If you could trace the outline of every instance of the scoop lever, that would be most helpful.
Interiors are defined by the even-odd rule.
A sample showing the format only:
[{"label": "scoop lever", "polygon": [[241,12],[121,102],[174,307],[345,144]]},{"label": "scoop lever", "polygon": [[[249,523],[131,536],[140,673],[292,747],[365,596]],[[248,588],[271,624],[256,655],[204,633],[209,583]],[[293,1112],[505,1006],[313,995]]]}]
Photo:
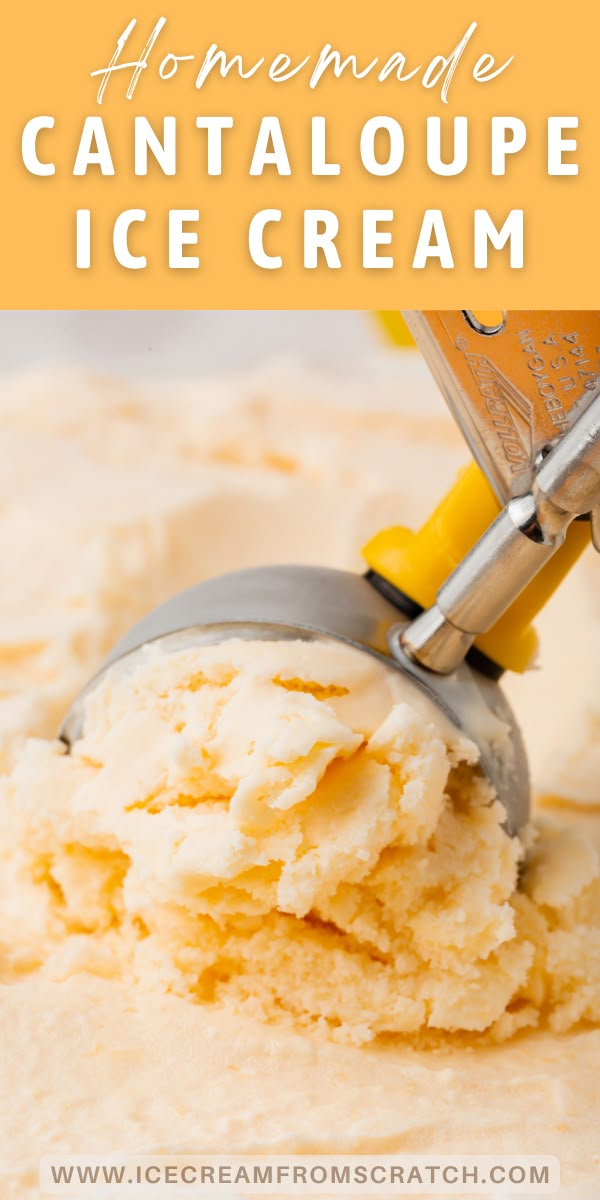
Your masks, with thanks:
[{"label": "scoop lever", "polygon": [[554,311],[514,310],[484,313],[467,310],[433,310],[402,313],[475,457],[495,491],[501,505],[531,488],[540,455],[569,432],[574,415],[591,402],[600,382],[600,312],[590,311]]}]

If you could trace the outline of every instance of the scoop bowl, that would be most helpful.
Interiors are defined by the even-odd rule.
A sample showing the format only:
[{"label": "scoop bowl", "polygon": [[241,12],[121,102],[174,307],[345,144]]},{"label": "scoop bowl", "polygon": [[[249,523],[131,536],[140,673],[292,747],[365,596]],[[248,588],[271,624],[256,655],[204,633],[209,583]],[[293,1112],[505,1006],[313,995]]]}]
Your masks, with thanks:
[{"label": "scoop bowl", "polygon": [[403,654],[398,636],[409,620],[362,575],[327,568],[308,566],[277,566],[244,570],[206,581],[175,596],[146,616],[119,641],[98,672],[73,702],[59,733],[69,748],[81,735],[85,700],[108,669],[129,659],[146,644],[159,640],[174,649],[183,644],[222,641],[232,636],[260,640],[333,638],[375,656],[392,670],[402,672],[415,689],[428,697],[454,726],[476,743],[480,752],[480,766],[506,811],[506,828],[513,835],[527,822],[529,809],[529,779],[526,754],[517,721],[498,683],[465,662],[450,675],[438,675],[420,666]]}]

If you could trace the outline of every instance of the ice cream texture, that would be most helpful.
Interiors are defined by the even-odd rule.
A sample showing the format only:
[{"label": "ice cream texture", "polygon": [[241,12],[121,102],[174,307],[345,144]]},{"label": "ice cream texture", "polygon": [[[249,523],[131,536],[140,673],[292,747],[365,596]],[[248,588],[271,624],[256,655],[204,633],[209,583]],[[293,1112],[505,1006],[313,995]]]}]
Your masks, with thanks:
[{"label": "ice cream texture", "polygon": [[[563,1166],[562,1197],[597,1195],[597,1073],[600,1060],[600,831],[597,816],[597,675],[584,679],[599,642],[589,562],[579,567],[556,603],[578,607],[571,656],[587,616],[586,652],[569,713],[580,738],[539,756],[538,791],[559,793],[564,807],[542,806],[521,839],[506,836],[502,811],[477,769],[477,750],[400,676],[373,657],[337,642],[226,640],[216,645],[152,646],[106,675],[87,701],[83,734],[68,754],[54,736],[60,713],[118,634],[155,601],[210,573],[256,562],[306,560],[356,567],[359,542],[381,523],[417,522],[431,503],[426,477],[442,487],[465,457],[411,357],[379,379],[378,399],[356,380],[338,403],[330,381],[307,377],[301,416],[285,372],[145,397],[78,379],[16,383],[1,404],[0,434],[10,451],[0,527],[2,585],[0,716],[4,754],[0,788],[0,1035],[3,1039],[2,1092],[14,1098],[1,1119],[3,1196],[24,1200],[36,1195],[37,1158],[57,1148],[78,1152],[184,1144],[197,1149],[437,1150],[559,1153]],[[557,713],[543,699],[548,680],[564,679],[563,651],[554,638],[545,675],[516,683],[526,730],[543,750]],[[421,409],[402,400],[409,386],[423,397]]]},{"label": "ice cream texture", "polygon": [[600,884],[596,852],[583,840],[532,833],[523,888],[515,890],[522,843],[503,830],[503,811],[476,770],[477,748],[445,723],[397,672],[352,647],[330,642],[228,640],[170,653],[151,644],[124,670],[109,671],[87,701],[83,735],[68,754],[51,742],[30,742],[3,786],[4,905],[16,969],[40,968],[54,978],[85,970],[102,974],[131,971],[148,985],[201,1002],[222,1003],[271,1021],[282,1014],[357,1044],[382,1034],[488,1029],[499,1038],[540,1022],[562,1031],[578,1021],[600,1019]]}]

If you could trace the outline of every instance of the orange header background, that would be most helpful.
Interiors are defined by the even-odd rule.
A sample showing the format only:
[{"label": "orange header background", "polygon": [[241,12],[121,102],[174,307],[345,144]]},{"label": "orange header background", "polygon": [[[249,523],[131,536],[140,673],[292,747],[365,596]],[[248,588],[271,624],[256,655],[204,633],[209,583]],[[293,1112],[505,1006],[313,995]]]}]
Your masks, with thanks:
[{"label": "orange header background", "polygon": [[[371,5],[328,0],[306,0],[294,7],[270,0],[232,0],[218,5],[179,0],[107,0],[96,6],[73,0],[11,2],[3,18],[4,46],[1,86],[0,300],[3,308],[384,308],[591,308],[599,305],[600,124],[596,61],[600,35],[600,7],[506,0],[496,5],[439,0]],[[408,83],[326,75],[313,91],[308,86],[310,67],[281,85],[269,80],[265,68],[250,79],[213,74],[199,91],[193,82],[210,43],[251,63],[286,52],[295,64],[308,55],[312,65],[326,42],[363,63],[403,51],[408,70],[451,51],[474,19],[479,25],[459,64],[445,105],[438,89],[424,90],[418,76]],[[440,179],[428,170],[425,155],[425,122],[428,115],[469,117],[469,165],[461,176]],[[473,266],[473,210],[486,208],[499,226],[512,208],[524,209],[525,257],[523,270],[510,269],[507,251],[491,251],[487,271]],[[384,113],[404,126],[406,159],[396,176],[370,177],[359,160],[360,129],[368,119]],[[178,121],[178,170],[166,178],[151,158],[147,177],[133,175],[133,119],[137,114],[157,123],[170,114]],[[131,71],[112,75],[101,108],[96,103],[98,83],[89,73],[108,64],[118,37],[133,17],[138,21],[121,58],[136,58],[160,16],[168,19],[131,101],[124,98]],[[303,267],[302,214],[306,208],[332,209],[339,217],[340,270]],[[167,215],[169,208],[200,209],[198,270],[169,270],[167,255]],[[577,177],[547,177],[546,129],[548,116],[577,114]],[[96,166],[76,179],[71,171],[85,115],[103,116],[117,174],[103,178]],[[423,213],[432,207],[442,209],[456,265],[451,271],[434,262],[417,272],[411,265]],[[261,116],[280,117],[293,174],[281,178],[271,166],[258,178],[248,173]],[[392,246],[380,250],[395,257],[394,269],[364,269],[361,250],[361,213],[365,209],[394,209]],[[490,169],[489,125],[492,115],[521,117],[528,126],[528,145],[508,162],[506,176],[493,178]],[[56,161],[56,175],[44,179],[28,174],[20,155],[24,123],[37,114],[53,115],[56,127],[39,135],[40,157]],[[114,261],[111,231],[119,211],[145,208],[148,220],[131,231],[131,252],[147,256],[147,268],[131,272]],[[282,221],[266,234],[265,249],[284,258],[281,270],[262,270],[248,253],[248,226],[253,213],[266,208],[282,209]],[[233,115],[235,127],[223,135],[223,176],[206,174],[206,133],[195,129],[196,115]],[[310,120],[313,115],[327,116],[329,157],[342,165],[339,177],[310,177]],[[75,212],[80,207],[92,211],[92,266],[82,271],[75,266]],[[474,62],[486,51],[511,64],[493,83],[476,85],[471,75]],[[190,55],[170,81],[160,81],[157,66],[167,53]]]}]

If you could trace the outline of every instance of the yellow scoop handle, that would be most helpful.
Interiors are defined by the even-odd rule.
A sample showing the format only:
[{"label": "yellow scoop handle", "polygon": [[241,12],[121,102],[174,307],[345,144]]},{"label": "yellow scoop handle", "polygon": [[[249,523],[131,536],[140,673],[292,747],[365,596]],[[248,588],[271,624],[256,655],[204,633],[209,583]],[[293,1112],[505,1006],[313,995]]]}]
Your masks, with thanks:
[{"label": "yellow scoop handle", "polygon": [[[422,608],[429,608],[435,601],[437,591],[497,516],[501,508],[493,490],[481,470],[473,463],[462,472],[454,486],[419,530],[415,532],[403,527],[395,527],[382,531],[369,541],[362,551],[368,566],[397,588]],[[475,646],[502,668],[522,673],[530,665],[539,643],[531,622],[560,584],[591,540],[589,521],[576,521],[570,526],[564,544],[492,628],[476,639]]]}]

